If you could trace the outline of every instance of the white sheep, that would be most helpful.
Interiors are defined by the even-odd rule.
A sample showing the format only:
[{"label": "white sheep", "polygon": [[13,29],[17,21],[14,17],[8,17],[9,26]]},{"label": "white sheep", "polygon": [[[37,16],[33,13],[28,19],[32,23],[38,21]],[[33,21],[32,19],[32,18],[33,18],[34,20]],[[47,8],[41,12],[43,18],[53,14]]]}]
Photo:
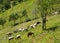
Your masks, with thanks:
[{"label": "white sheep", "polygon": [[14,33],[11,32],[7,32],[9,33],[6,33],[6,35],[10,36]]},{"label": "white sheep", "polygon": [[30,28],[36,28],[34,27],[38,24],[37,23],[33,23],[35,24],[30,25]]},{"label": "white sheep", "polygon": [[13,39],[15,37],[11,36],[7,38],[9,39],[9,41]]},{"label": "white sheep", "polygon": [[26,28],[21,28],[17,30],[20,32],[22,32],[26,30]]},{"label": "white sheep", "polygon": [[21,37],[21,35],[19,33],[16,37],[16,39],[22,38]]},{"label": "white sheep", "polygon": [[30,24],[30,28],[34,28],[40,23],[42,22],[37,22],[35,23],[31,25]]}]

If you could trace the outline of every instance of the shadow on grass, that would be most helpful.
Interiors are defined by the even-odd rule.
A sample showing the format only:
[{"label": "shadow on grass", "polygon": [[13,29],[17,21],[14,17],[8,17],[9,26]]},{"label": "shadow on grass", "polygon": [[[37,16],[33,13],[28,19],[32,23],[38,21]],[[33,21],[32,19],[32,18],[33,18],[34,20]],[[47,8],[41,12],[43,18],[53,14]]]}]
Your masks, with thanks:
[{"label": "shadow on grass", "polygon": [[45,30],[49,31],[54,31],[59,27],[57,26],[53,26],[55,27],[51,27]]}]

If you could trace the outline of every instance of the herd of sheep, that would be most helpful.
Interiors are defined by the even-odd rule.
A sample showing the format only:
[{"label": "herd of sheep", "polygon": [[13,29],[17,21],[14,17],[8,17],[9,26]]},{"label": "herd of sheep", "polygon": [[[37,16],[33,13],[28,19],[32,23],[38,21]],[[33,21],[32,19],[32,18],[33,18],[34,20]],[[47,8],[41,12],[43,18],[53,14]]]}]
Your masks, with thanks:
[{"label": "herd of sheep", "polygon": [[[27,31],[25,32],[29,31],[28,28],[34,29],[37,25],[41,23],[42,22],[37,22],[33,24],[32,24],[26,28],[22,28],[24,27],[17,29],[13,30],[13,32],[7,32],[6,34],[8,38],[9,41],[15,38],[15,39],[21,39],[21,34],[17,34],[16,37],[13,36],[13,33],[22,32]],[[34,33],[32,32],[28,32],[27,34],[27,38],[28,37],[32,35],[34,35]],[[54,12],[53,14],[58,14],[58,12]]]},{"label": "herd of sheep", "polygon": [[[9,41],[13,39],[14,39],[13,33],[21,32],[28,31],[28,28],[34,28],[40,23],[42,22],[37,22],[33,24],[32,24],[26,28],[21,28],[17,29],[12,32],[7,32],[6,34],[8,38]],[[17,34],[19,35],[16,35],[15,39],[21,39],[21,34]],[[27,38],[28,37],[34,34],[33,32],[28,32],[27,34]]]}]

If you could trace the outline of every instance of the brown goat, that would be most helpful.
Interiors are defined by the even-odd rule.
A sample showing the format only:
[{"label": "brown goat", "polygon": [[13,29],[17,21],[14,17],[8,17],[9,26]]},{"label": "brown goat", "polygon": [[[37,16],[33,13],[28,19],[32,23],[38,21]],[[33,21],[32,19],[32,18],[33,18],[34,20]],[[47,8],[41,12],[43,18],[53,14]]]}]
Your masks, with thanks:
[{"label": "brown goat", "polygon": [[30,36],[33,35],[35,34],[33,32],[29,32],[27,35],[28,38]]}]

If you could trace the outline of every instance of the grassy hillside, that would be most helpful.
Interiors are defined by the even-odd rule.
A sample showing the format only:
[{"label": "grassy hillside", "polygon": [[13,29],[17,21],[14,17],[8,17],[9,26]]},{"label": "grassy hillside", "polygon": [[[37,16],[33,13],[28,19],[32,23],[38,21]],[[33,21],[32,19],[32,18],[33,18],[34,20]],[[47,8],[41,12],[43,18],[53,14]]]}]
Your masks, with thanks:
[{"label": "grassy hillside", "polygon": [[[41,19],[41,15],[40,15],[41,13],[40,13],[40,9],[39,8],[40,6],[38,5],[38,1],[37,0],[31,0],[21,3],[7,10],[4,13],[0,14],[0,18],[6,19],[6,23],[4,24],[4,28],[0,25],[0,43],[9,43],[9,41],[6,34],[7,32],[13,32],[15,29],[19,29],[19,28],[23,27],[25,28],[38,21],[40,21],[41,23],[42,19]],[[52,13],[51,12],[55,12],[57,8],[59,10],[60,9],[60,4],[59,3],[52,6],[55,10],[51,10],[51,12],[50,12],[50,9],[48,9],[48,11],[50,13],[51,16],[47,16],[47,20],[48,20],[46,26],[47,26],[47,29],[45,30],[44,31],[42,30],[42,23],[38,24],[34,29],[32,28],[30,29],[30,28],[28,28],[28,31],[24,31],[24,32],[17,32],[17,33],[13,33],[13,36],[16,37],[17,34],[21,34],[21,39],[18,39],[18,40],[14,39],[10,43],[60,43],[60,20],[59,19],[60,19],[60,15],[57,14],[57,15],[52,15]],[[19,23],[18,25],[11,27],[11,23],[13,26],[14,22],[13,21],[10,21],[10,22],[8,21],[9,20],[9,16],[16,13],[19,15],[19,17],[21,17],[21,18],[18,18],[15,23]],[[30,37],[28,39],[27,34],[28,32],[33,32],[34,33],[34,35]],[[27,17],[26,16],[22,16],[23,14],[22,13],[25,10],[27,11]],[[26,22],[27,18],[28,17],[31,20],[29,22]],[[21,24],[20,22],[22,22]],[[36,18],[38,18],[36,19]],[[60,13],[59,13],[60,14]],[[22,17],[21,16],[22,16]]]},{"label": "grassy hillside", "polygon": [[[13,24],[13,21],[9,22],[8,19],[9,21],[9,16],[16,13],[20,16],[24,15],[21,13],[25,10],[27,11],[27,16],[28,14],[29,19],[34,19],[36,17],[34,16],[39,17],[40,17],[40,14],[38,9],[37,8],[37,0],[30,0],[25,2],[24,2],[17,5],[16,6],[11,8],[11,9],[5,11],[4,13],[0,14],[0,18],[6,19],[5,28],[7,26],[11,26],[9,25]],[[26,17],[24,16],[22,18],[18,18],[16,21],[16,23],[25,22],[26,21]],[[2,28],[1,25],[0,27]]]},{"label": "grassy hillside", "polygon": [[[31,42],[38,43],[49,43],[47,42],[52,43],[60,43],[59,39],[60,41],[60,31],[59,33],[60,29],[59,30],[60,26],[60,22],[59,18],[60,20],[60,15],[56,15],[54,16],[48,17],[47,28],[47,30],[46,31],[42,31],[41,24],[38,25],[35,29],[31,29],[27,32],[19,32],[15,34],[14,32],[14,36],[18,35],[16,34],[21,34],[22,39],[18,40],[20,41],[14,39],[14,41],[11,41],[11,43],[16,42],[16,43],[20,42],[25,43],[33,43]],[[30,21],[31,22],[21,24],[13,28],[12,27],[9,31],[9,28],[7,28],[3,30],[0,31],[0,42],[3,43],[8,43],[8,39],[3,39],[6,37],[6,33],[10,31],[13,32],[14,29],[18,29],[23,26],[23,27],[27,27],[26,26],[38,21],[41,21],[41,19],[36,19],[38,20]],[[29,31],[33,32],[35,37],[31,37],[29,38],[28,39],[27,34]],[[56,27],[57,26],[57,28],[53,28]],[[54,22],[53,23],[53,21],[54,21]],[[24,24],[25,24],[25,25],[24,26]],[[49,29],[50,29],[50,30],[49,31]],[[55,29],[55,30],[54,31],[54,29]],[[2,33],[2,31],[3,31],[3,32]]]}]

